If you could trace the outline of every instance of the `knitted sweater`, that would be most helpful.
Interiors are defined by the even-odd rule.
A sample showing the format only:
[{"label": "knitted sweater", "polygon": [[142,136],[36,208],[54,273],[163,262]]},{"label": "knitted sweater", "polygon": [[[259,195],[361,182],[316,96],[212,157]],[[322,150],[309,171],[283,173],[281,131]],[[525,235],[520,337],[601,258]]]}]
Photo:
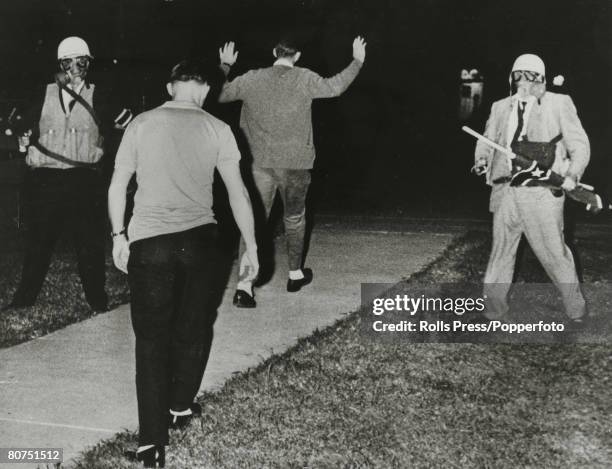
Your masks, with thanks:
[{"label": "knitted sweater", "polygon": [[315,157],[311,112],[312,99],[336,97],[343,93],[357,76],[362,64],[354,59],[341,73],[329,78],[324,78],[305,68],[276,65],[267,68],[250,71],[224,84],[219,98],[220,102],[243,101],[240,120],[240,125],[248,141],[255,165],[263,168],[308,169],[312,168]]}]

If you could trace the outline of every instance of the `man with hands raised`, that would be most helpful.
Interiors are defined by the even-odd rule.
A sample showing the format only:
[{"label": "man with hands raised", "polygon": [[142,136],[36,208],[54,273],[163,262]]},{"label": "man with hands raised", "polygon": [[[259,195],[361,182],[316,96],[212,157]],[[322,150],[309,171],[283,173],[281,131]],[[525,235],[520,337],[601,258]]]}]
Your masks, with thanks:
[{"label": "man with hands raised", "polygon": [[[287,242],[289,271],[286,291],[296,292],[312,281],[313,273],[311,269],[303,267],[303,258],[305,230],[305,200],[311,180],[311,171],[315,157],[311,111],[313,99],[336,97],[343,93],[357,76],[364,62],[366,42],[359,36],[352,43],[353,60],[342,72],[329,78],[323,78],[311,70],[295,66],[301,55],[298,45],[288,39],[282,39],[273,49],[274,63],[270,67],[250,71],[224,84],[219,98],[220,102],[242,101],[240,125],[248,142],[253,159],[252,173],[266,222],[278,189],[284,206],[284,224]],[[233,302],[238,307],[256,307],[252,280],[240,277]],[[233,42],[228,42],[219,51],[221,67],[226,77],[239,56]],[[239,251],[244,252],[244,241]]]}]

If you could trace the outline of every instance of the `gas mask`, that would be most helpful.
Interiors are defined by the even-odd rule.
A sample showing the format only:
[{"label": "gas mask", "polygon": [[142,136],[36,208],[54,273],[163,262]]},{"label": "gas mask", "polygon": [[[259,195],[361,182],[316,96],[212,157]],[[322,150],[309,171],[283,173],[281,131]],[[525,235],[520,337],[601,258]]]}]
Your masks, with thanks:
[{"label": "gas mask", "polygon": [[76,57],[70,57],[59,59],[59,66],[61,71],[57,76],[60,82],[76,84],[84,80],[88,72],[91,60],[88,56],[78,56]]},{"label": "gas mask", "polygon": [[521,100],[527,100],[528,96],[533,96],[539,100],[544,94],[546,90],[546,81],[544,76],[537,72],[526,70],[516,70],[511,73],[510,78],[513,95],[515,92]]}]

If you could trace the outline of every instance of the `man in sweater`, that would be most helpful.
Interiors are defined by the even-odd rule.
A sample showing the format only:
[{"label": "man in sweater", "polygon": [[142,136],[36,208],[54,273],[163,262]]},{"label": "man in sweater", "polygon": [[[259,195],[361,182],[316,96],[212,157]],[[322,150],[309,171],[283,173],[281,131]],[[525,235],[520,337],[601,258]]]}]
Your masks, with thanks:
[{"label": "man in sweater", "polygon": [[[220,102],[242,101],[240,125],[248,142],[253,159],[252,170],[253,180],[267,220],[278,189],[284,206],[284,224],[287,242],[289,271],[287,291],[296,292],[313,280],[313,271],[307,268],[302,269],[305,231],[305,201],[311,178],[311,171],[315,157],[311,112],[312,99],[336,97],[343,93],[357,76],[365,59],[365,41],[359,36],[353,42],[353,60],[341,73],[329,78],[323,78],[310,70],[295,66],[301,54],[297,46],[289,40],[282,40],[272,49],[276,60],[271,67],[250,71],[224,84],[219,98]],[[252,281],[240,278],[233,302],[238,307],[252,308],[256,306]],[[221,67],[227,77],[238,56],[233,42],[228,42],[219,51]],[[245,245],[241,242],[241,253]]]}]

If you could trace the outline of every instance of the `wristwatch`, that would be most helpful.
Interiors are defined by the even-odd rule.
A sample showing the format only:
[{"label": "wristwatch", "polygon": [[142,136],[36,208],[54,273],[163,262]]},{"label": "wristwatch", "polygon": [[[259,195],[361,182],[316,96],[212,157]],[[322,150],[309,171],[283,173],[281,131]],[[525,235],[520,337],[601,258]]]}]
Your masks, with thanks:
[{"label": "wristwatch", "polygon": [[126,228],[124,228],[118,232],[111,232],[111,237],[114,238],[121,235],[125,235],[126,233]]}]

